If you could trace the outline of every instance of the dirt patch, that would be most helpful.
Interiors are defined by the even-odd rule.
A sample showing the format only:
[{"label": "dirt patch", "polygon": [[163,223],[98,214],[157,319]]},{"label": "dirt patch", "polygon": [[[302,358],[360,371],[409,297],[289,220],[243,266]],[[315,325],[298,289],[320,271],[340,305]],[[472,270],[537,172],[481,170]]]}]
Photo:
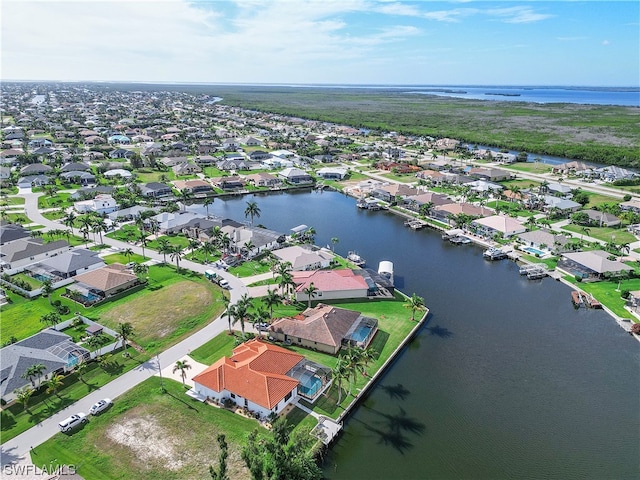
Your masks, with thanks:
[{"label": "dirt patch", "polygon": [[165,337],[173,332],[178,324],[185,319],[194,317],[201,314],[207,310],[211,304],[213,297],[213,292],[205,285],[195,282],[183,281],[143,295],[108,311],[101,315],[102,319],[113,325],[123,322],[130,322],[133,326],[138,340],[151,340]]},{"label": "dirt patch", "polygon": [[147,416],[127,418],[109,427],[106,432],[107,437],[116,443],[132,450],[136,457],[146,463],[152,463],[159,462],[172,471],[179,470],[183,465],[183,461],[179,458],[181,450],[178,442],[161,426],[157,422],[153,417]]}]

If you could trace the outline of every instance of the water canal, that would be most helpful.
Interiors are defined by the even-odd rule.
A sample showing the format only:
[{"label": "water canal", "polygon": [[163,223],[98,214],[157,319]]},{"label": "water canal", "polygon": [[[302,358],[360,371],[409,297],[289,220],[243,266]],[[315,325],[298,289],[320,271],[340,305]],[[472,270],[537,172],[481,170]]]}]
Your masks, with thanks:
[{"label": "water canal", "polygon": [[336,192],[269,195],[218,200],[210,207],[210,213],[242,220],[248,199],[257,201],[262,213],[254,222],[284,232],[302,223],[317,229],[316,244],[327,245],[332,237],[338,237],[337,252],[343,254],[355,249],[373,269],[381,259],[394,261],[397,286],[408,294],[416,293],[424,298],[431,311],[430,321],[346,422],[344,431],[327,456],[324,468],[329,479],[508,479],[628,479],[640,477],[638,450],[640,439],[640,348],[604,311],[573,310],[569,288],[550,279],[531,282],[519,276],[516,265],[510,261],[486,262],[474,245],[455,246],[441,240],[439,234],[426,230],[416,232],[404,227],[402,219],[387,212],[368,212],[357,209],[354,200]]}]

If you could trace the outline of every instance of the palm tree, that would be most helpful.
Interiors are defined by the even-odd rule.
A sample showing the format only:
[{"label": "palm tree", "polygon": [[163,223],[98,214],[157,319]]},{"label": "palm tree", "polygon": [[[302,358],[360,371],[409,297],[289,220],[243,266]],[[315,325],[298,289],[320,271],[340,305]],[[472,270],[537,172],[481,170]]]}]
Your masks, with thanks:
[{"label": "palm tree", "polygon": [[417,310],[425,310],[426,308],[423,298],[414,293],[413,293],[411,297],[409,298],[407,303],[404,304],[405,308],[411,309],[412,313],[411,321],[415,321],[415,314]]},{"label": "palm tree", "polygon": [[202,246],[202,250],[205,256],[205,264],[208,263],[209,259],[209,255],[213,253],[215,250],[213,244],[209,242],[205,242]]},{"label": "palm tree", "polygon": [[77,217],[73,211],[69,211],[66,215],[62,220],[64,225],[72,230],[72,236],[73,234],[73,229],[74,223]]},{"label": "palm tree", "polygon": [[51,298],[51,294],[54,290],[52,286],[52,282],[51,279],[44,280],[41,289],[41,294],[46,297],[47,297],[50,304],[50,306],[52,302]]},{"label": "palm tree", "polygon": [[279,303],[282,299],[281,295],[279,295],[275,289],[271,289],[267,288],[267,295],[262,299],[269,310],[270,317],[273,318],[273,307]]},{"label": "palm tree", "polygon": [[53,327],[58,323],[62,320],[61,319],[60,315],[56,312],[50,312],[40,317],[40,321],[46,325]]},{"label": "palm tree", "polygon": [[126,354],[128,343],[128,339],[134,335],[134,328],[132,324],[128,322],[124,322],[119,324],[117,330],[118,335],[122,342],[122,346],[123,346]]},{"label": "palm tree", "polygon": [[232,326],[232,322],[231,318],[236,315],[235,314],[235,310],[234,305],[230,305],[230,298],[224,295],[223,294],[222,300],[225,307],[225,312],[227,316],[229,332],[229,335],[233,333],[231,328]]},{"label": "palm tree", "polygon": [[133,250],[131,248],[127,248],[123,251],[123,255],[126,256],[128,261],[130,262],[131,260],[131,256],[135,255],[134,254]]},{"label": "palm tree", "polygon": [[89,233],[91,229],[92,223],[92,222],[91,218],[87,215],[80,217],[80,231],[82,232],[85,242],[86,246],[88,245],[89,237]]},{"label": "palm tree", "polygon": [[332,248],[333,246],[332,251],[335,252],[335,244],[336,246],[339,242],[339,238],[337,237],[333,237],[331,238]]},{"label": "palm tree", "polygon": [[140,241],[142,250],[143,259],[145,259],[146,261],[145,248],[147,244],[147,240],[145,231],[142,228],[139,232],[139,236],[138,240]]},{"label": "palm tree", "polygon": [[251,219],[251,224],[253,224],[254,217],[260,217],[261,210],[260,209],[255,201],[249,201],[245,210],[245,217],[250,217]]},{"label": "palm tree", "polygon": [[313,282],[311,282],[307,287],[303,289],[303,291],[308,297],[308,308],[311,308],[311,301],[312,297],[315,297],[316,293],[319,289],[315,286]]},{"label": "palm tree", "polygon": [[188,370],[192,368],[191,366],[186,359],[184,360],[177,360],[173,368],[173,373],[174,373],[179,370],[180,371],[180,375],[182,379],[183,386],[186,386],[185,382],[186,376],[186,370]]},{"label": "palm tree", "polygon": [[59,374],[55,375],[52,375],[50,379],[46,383],[46,393],[48,394],[53,393],[59,397],[58,390],[64,386],[64,376]]},{"label": "palm tree", "polygon": [[26,370],[21,376],[21,378],[25,379],[31,382],[32,386],[35,387],[34,378],[38,378],[38,388],[40,385],[40,379],[47,367],[42,364],[34,364],[26,369]]},{"label": "palm tree", "polygon": [[[260,303],[254,307],[254,312],[250,315],[251,321],[255,327],[255,324],[266,323],[270,318],[270,313],[265,307],[263,303]],[[258,328],[258,333],[259,337],[262,337],[262,329]]]},{"label": "palm tree", "polygon": [[170,252],[170,256],[171,260],[175,260],[176,264],[177,271],[179,274],[180,270],[179,262],[182,258],[183,248],[179,245],[175,245],[171,247]]},{"label": "palm tree", "polygon": [[34,393],[34,389],[28,386],[20,388],[13,391],[16,396],[16,400],[23,405],[23,409],[28,411],[28,404],[29,400]]},{"label": "palm tree", "polygon": [[339,396],[337,401],[337,405],[340,405],[342,398],[342,384],[343,380],[348,379],[349,376],[348,363],[346,359],[343,355],[340,355],[332,372],[334,382],[337,386]]},{"label": "palm tree", "polygon": [[286,297],[290,286],[295,285],[292,274],[287,272],[280,275],[278,279],[278,285],[281,289],[281,293],[282,297]]},{"label": "palm tree", "polygon": [[204,200],[203,205],[205,207],[206,211],[207,218],[209,218],[209,206],[214,203],[214,199],[209,197]]},{"label": "palm tree", "polygon": [[148,273],[149,267],[145,264],[139,263],[135,263],[133,266],[133,272],[138,276],[142,276]]},{"label": "palm tree", "polygon": [[170,252],[171,248],[171,244],[167,238],[165,237],[161,237],[157,240],[158,246],[158,252],[162,254],[163,254],[163,261],[166,265],[166,255]]},{"label": "palm tree", "polygon": [[537,225],[537,221],[535,217],[534,216],[530,216],[525,223],[525,226],[530,230],[531,230]]},{"label": "palm tree", "polygon": [[100,237],[100,244],[103,244],[103,240],[102,233],[106,231],[107,230],[107,226],[105,220],[102,218],[97,218],[93,220],[92,224],[92,228],[94,233],[99,233]]},{"label": "palm tree", "polygon": [[589,235],[591,230],[587,227],[583,227],[581,230],[582,234],[582,236],[581,240],[584,240],[584,236],[587,235],[587,236]]},{"label": "palm tree", "polygon": [[[86,362],[82,362],[76,365],[75,372],[77,374],[78,378],[81,382],[85,383],[83,376],[83,375],[86,371],[88,367],[88,365]],[[97,338],[97,336],[93,336],[89,338]],[[87,343],[89,342],[84,342]]]},{"label": "palm tree", "polygon": [[251,305],[251,300],[245,292],[241,297],[236,303],[234,310],[234,316],[235,320],[240,322],[241,329],[243,339],[245,336],[245,322],[248,316],[248,312]]}]

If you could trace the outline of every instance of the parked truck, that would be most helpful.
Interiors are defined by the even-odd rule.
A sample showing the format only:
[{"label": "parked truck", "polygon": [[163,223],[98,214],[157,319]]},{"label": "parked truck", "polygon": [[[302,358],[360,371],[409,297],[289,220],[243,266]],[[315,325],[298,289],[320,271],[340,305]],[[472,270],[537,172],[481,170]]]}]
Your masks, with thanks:
[{"label": "parked truck", "polygon": [[215,283],[221,287],[227,289],[229,288],[229,284],[227,280],[223,278],[223,277],[212,270],[205,270],[205,277],[211,281]]}]

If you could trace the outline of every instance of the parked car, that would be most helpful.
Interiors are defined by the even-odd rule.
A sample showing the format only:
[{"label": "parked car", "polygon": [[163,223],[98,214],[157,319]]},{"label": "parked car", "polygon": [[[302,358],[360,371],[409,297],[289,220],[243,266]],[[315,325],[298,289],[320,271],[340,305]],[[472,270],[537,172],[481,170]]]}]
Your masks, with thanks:
[{"label": "parked car", "polygon": [[85,413],[80,412],[80,413],[72,415],[59,423],[58,425],[61,431],[66,433],[70,431],[79,426],[88,422],[88,420]]},{"label": "parked car", "polygon": [[220,278],[217,283],[218,283],[219,286],[225,289],[229,289],[230,287],[230,286],[227,280],[223,278]]},{"label": "parked car", "polygon": [[265,322],[261,322],[256,324],[257,329],[261,331],[265,331],[268,329],[269,325],[269,324]]},{"label": "parked car", "polygon": [[102,412],[108,408],[112,405],[112,403],[111,399],[107,398],[101,400],[96,403],[90,408],[89,413],[93,415],[96,415]]}]

